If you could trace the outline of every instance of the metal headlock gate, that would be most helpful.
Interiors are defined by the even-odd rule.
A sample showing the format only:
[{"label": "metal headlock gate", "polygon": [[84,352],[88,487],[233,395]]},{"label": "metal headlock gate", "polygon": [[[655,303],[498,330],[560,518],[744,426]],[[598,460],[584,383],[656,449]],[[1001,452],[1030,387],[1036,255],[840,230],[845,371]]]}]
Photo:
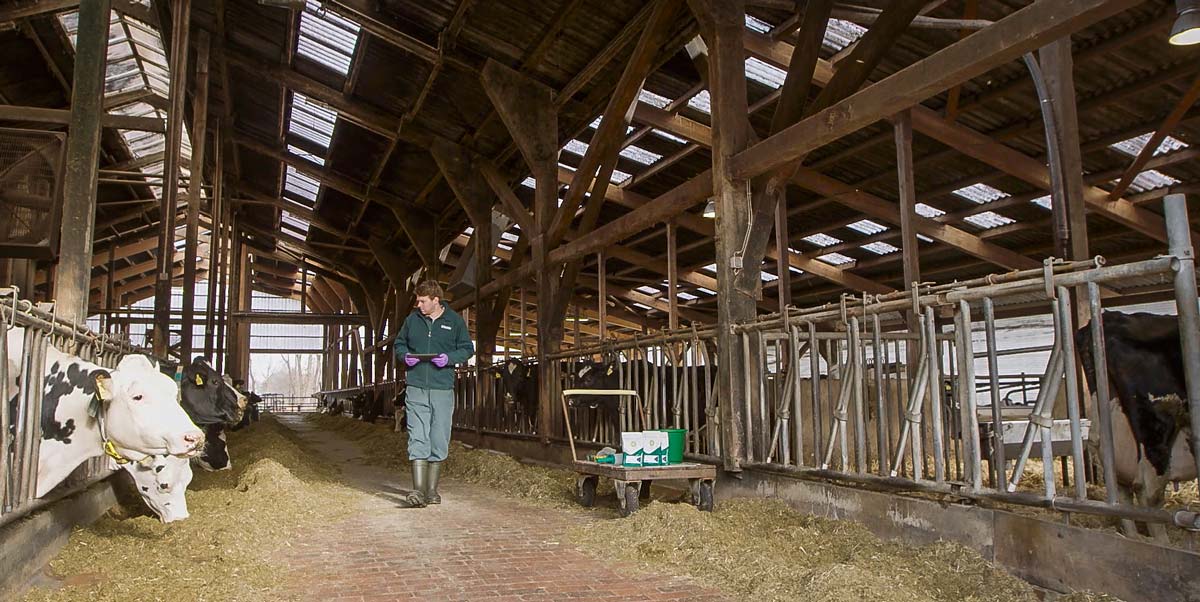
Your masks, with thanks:
[{"label": "metal headlock gate", "polygon": [[[37,471],[42,433],[40,420],[47,349],[51,347],[107,368],[114,368],[124,354],[143,352],[114,337],[94,333],[85,326],[62,319],[46,308],[20,299],[18,288],[0,288],[0,381],[0,392],[6,403],[0,410],[0,525],[6,524],[61,497],[74,493],[111,474],[104,456],[92,458],[83,464],[59,486],[44,498],[35,498]],[[15,337],[10,345],[9,336]]]},{"label": "metal headlock gate", "polygon": [[[1091,329],[1098,398],[1109,399],[1101,320],[1102,300],[1116,287],[1126,294],[1162,290],[1174,283],[1184,350],[1193,432],[1200,429],[1200,335],[1194,266],[1183,198],[1167,202],[1170,255],[1110,267],[1100,258],[1078,262],[1047,260],[1041,269],[1017,271],[878,297],[844,297],[839,303],[768,316],[732,328],[744,362],[745,399],[729,400],[716,386],[716,329],[712,327],[619,341],[550,355],[554,399],[573,384],[576,361],[604,358],[620,372],[620,388],[638,390],[649,409],[644,419],[623,401],[619,418],[620,429],[688,428],[687,454],[696,460],[722,461],[720,405],[741,403],[743,456],[735,460],[742,467],[897,492],[926,492],[985,502],[997,502],[1200,528],[1200,517],[1192,510],[1171,511],[1132,506],[1118,500],[1113,460],[1116,453],[1109,413],[1097,409],[1080,375],[1073,334],[1086,323]],[[528,438],[536,425],[508,423],[495,373],[502,365],[460,369],[455,426],[494,434]],[[1053,345],[1001,349],[996,314],[1049,316]],[[619,436],[589,409],[571,411],[571,430],[577,443],[616,444]],[[1000,373],[1000,365],[1016,356],[1040,363],[1040,376]],[[550,440],[565,441],[567,431],[560,413],[552,411]],[[1041,483],[1021,483],[1032,458],[1040,461]],[[1088,479],[1104,485],[1104,500],[1087,499]]]}]

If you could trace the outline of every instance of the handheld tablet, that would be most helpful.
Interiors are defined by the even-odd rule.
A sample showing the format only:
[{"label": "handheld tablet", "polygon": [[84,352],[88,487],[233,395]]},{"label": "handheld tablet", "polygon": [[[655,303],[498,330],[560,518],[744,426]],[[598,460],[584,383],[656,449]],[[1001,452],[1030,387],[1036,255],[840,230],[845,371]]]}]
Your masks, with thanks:
[{"label": "handheld tablet", "polygon": [[423,361],[431,360],[441,354],[435,354],[429,353],[425,354],[415,353],[409,353],[408,356],[416,358]]}]

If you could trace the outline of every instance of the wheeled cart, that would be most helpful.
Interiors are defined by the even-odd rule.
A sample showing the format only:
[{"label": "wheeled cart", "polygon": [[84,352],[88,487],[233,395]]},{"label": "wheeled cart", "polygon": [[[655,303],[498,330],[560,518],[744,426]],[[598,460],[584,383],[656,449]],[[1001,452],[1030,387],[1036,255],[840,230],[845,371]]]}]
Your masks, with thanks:
[{"label": "wheeled cart", "polygon": [[613,480],[621,516],[625,517],[638,510],[641,499],[648,498],[651,481],[663,479],[688,479],[693,503],[701,510],[710,512],[713,508],[714,483],[716,476],[716,467],[708,464],[686,463],[647,467],[618,466],[587,461],[574,461],[574,469],[577,473],[576,496],[581,505],[593,506],[599,477],[605,477]]}]

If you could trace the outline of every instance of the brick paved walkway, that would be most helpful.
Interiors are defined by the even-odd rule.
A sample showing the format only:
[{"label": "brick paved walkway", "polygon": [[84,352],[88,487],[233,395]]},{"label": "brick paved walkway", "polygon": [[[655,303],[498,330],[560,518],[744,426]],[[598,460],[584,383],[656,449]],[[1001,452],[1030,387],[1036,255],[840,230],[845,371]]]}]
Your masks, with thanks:
[{"label": "brick paved walkway", "polygon": [[483,487],[444,481],[439,488],[445,499],[444,504],[423,509],[403,509],[401,499],[409,477],[353,461],[359,453],[355,445],[332,433],[313,429],[308,422],[282,420],[333,463],[339,464],[348,483],[372,493],[350,519],[331,525],[294,543],[281,560],[292,569],[287,579],[289,592],[303,600],[380,601],[384,600],[595,601],[720,601],[729,599],[680,576],[638,574],[632,566],[603,563],[562,541],[566,529],[585,520],[599,520],[581,512],[536,508]]}]

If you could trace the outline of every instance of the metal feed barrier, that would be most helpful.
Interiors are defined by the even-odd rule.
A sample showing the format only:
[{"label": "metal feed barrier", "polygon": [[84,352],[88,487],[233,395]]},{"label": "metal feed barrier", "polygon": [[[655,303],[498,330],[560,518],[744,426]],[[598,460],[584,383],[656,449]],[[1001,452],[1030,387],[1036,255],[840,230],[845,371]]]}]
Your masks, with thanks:
[{"label": "metal feed barrier", "polygon": [[[107,368],[114,368],[124,354],[144,352],[121,340],[92,332],[85,326],[64,320],[43,306],[19,299],[19,290],[12,288],[0,288],[0,355],[0,392],[5,400],[17,399],[14,412],[0,410],[0,525],[6,524],[64,496],[74,493],[111,474],[104,456],[93,458],[83,464],[59,486],[44,498],[35,498],[40,443],[42,436],[40,421],[46,353],[50,346]],[[20,357],[9,357],[8,336],[21,330]]]}]

